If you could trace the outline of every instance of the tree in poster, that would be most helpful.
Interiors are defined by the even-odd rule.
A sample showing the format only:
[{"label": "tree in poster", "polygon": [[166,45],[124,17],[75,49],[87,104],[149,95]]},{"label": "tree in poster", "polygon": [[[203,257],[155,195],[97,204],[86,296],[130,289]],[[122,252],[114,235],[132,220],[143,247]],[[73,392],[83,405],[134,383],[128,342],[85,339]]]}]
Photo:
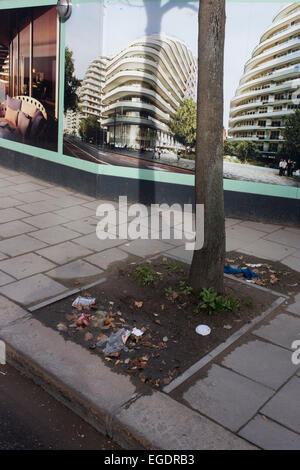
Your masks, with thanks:
[{"label": "tree in poster", "polygon": [[170,129],[174,134],[176,139],[186,147],[194,147],[196,140],[197,114],[196,103],[190,98],[185,98],[177,109],[174,118],[170,121],[169,125]]},{"label": "tree in poster", "polygon": [[249,141],[240,141],[236,146],[236,154],[243,163],[245,163],[251,159],[255,159],[259,154],[258,148],[256,143]]},{"label": "tree in poster", "polygon": [[81,119],[79,127],[79,134],[83,140],[87,141],[91,141],[94,143],[99,143],[100,129],[100,125],[97,116],[89,116],[86,118]]},{"label": "tree in poster", "polygon": [[65,113],[67,110],[78,111],[78,98],[77,91],[80,85],[80,80],[76,78],[75,73],[75,69],[73,56],[73,52],[66,46],[65,53],[65,86],[64,109]]},{"label": "tree in poster", "polygon": [[223,145],[223,149],[224,155],[226,155],[235,156],[236,148],[236,147],[235,143],[230,141],[231,140],[225,139]]},{"label": "tree in poster", "polygon": [[195,249],[190,272],[190,284],[197,291],[206,288],[212,287],[221,294],[224,289],[225,233],[224,201],[223,196],[223,78],[224,56],[225,16],[225,0],[201,0],[199,7],[198,65],[197,133],[196,150],[195,182],[196,204],[204,204],[204,246],[200,251]]},{"label": "tree in poster", "polygon": [[296,162],[296,167],[299,168],[300,166],[300,110],[297,109],[294,114],[289,117],[286,121],[285,128],[283,134],[285,141],[283,148],[282,154],[284,154],[285,158],[289,158]]}]

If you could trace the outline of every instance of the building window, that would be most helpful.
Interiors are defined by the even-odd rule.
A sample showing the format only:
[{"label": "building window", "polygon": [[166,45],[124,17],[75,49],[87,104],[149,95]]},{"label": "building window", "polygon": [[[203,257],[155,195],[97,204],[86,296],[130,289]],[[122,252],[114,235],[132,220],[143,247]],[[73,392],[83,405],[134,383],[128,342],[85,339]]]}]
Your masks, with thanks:
[{"label": "building window", "polygon": [[22,21],[18,18],[18,26],[14,29],[10,45],[10,84],[8,93],[12,96],[24,95],[34,97],[44,105],[48,114],[57,117],[55,107],[56,96],[57,54],[57,16],[55,7],[42,7],[33,9],[34,15],[32,18],[32,13]]},{"label": "building window", "polygon": [[30,94],[30,62],[31,50],[30,43],[31,45],[30,34],[31,28],[29,24],[19,33],[19,81],[20,79],[19,88],[19,94],[27,96]]},{"label": "building window", "polygon": [[55,100],[56,78],[56,60],[57,26],[57,16],[55,8],[52,8],[41,15],[37,11],[33,23],[33,32],[32,85],[32,96],[44,104],[45,103],[54,108]]},{"label": "building window", "polygon": [[270,138],[272,139],[270,140],[275,140],[279,139],[279,131],[272,131],[271,134]]}]

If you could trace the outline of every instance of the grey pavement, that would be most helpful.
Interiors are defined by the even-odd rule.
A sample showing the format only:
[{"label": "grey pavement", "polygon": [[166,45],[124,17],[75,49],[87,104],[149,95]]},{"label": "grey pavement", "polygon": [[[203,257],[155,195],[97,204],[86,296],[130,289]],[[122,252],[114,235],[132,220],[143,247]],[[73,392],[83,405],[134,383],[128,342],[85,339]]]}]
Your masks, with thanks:
[{"label": "grey pavement", "polygon": [[[123,446],[129,448],[206,449],[299,448],[300,428],[299,402],[300,386],[300,366],[292,363],[292,343],[300,337],[300,293],[287,301],[218,355],[213,355],[203,370],[199,368],[192,377],[170,393],[145,390],[136,387],[129,377],[115,373],[105,366],[104,361],[72,341],[66,342],[58,332],[44,326],[29,313],[28,309],[49,299],[69,295],[70,290],[104,278],[106,271],[117,262],[125,262],[130,259],[141,260],[163,254],[190,264],[193,252],[185,250],[184,239],[155,240],[99,239],[96,235],[97,222],[96,207],[105,202],[1,167],[0,177],[0,286],[0,338],[8,343],[10,360],[32,374],[36,374],[50,386],[62,390],[66,405],[76,402],[76,411],[100,430],[107,433]],[[300,229],[228,218],[226,222],[227,251],[235,250],[269,260],[279,261],[300,273]],[[182,229],[182,224],[175,224],[176,233]]]},{"label": "grey pavement", "polygon": [[[229,179],[246,181],[264,183],[286,186],[300,187],[300,177],[295,176],[292,178],[285,176],[279,176],[279,172],[278,169],[267,168],[253,165],[237,163],[230,161],[224,160],[223,165],[223,173],[225,178]],[[172,153],[163,153],[159,162],[174,166],[175,167],[194,171],[195,167],[195,161],[181,158],[179,162],[177,160],[177,156]],[[151,156],[147,160],[151,160]]]}]

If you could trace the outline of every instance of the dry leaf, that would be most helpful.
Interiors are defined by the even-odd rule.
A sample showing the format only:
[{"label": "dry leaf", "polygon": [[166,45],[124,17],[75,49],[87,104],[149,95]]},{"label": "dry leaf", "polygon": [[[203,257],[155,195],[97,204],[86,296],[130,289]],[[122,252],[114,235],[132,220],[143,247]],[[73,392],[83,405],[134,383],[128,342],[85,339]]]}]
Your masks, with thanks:
[{"label": "dry leaf", "polygon": [[116,353],[107,354],[105,355],[110,357],[113,358],[119,358],[120,356],[120,352],[114,352]]},{"label": "dry leaf", "polygon": [[93,337],[93,336],[90,332],[86,332],[85,337],[84,336],[85,341],[89,341],[94,338]]},{"label": "dry leaf", "polygon": [[108,338],[107,335],[106,335],[102,333],[100,333],[97,338],[97,341],[101,341],[106,339]]},{"label": "dry leaf", "polygon": [[164,378],[163,381],[164,384],[167,385],[172,381],[172,378],[168,377],[169,378]]},{"label": "dry leaf", "polygon": [[143,304],[143,302],[141,301],[135,301],[135,304],[134,305],[138,308],[142,308]]},{"label": "dry leaf", "polygon": [[72,314],[66,314],[65,317],[68,321],[70,321],[74,320],[77,316],[78,315]]},{"label": "dry leaf", "polygon": [[60,322],[62,323],[58,323],[57,326],[58,331],[62,332],[66,332],[68,330],[67,326],[64,323]]}]

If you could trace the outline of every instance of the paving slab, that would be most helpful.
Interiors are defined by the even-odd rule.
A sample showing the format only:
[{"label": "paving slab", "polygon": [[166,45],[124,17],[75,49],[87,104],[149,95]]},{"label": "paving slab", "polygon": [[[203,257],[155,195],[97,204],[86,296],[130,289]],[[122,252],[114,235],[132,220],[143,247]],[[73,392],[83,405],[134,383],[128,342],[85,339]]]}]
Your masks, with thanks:
[{"label": "paving slab", "polygon": [[95,216],[95,211],[92,210],[82,206],[78,205],[79,206],[74,206],[58,210],[55,211],[55,213],[64,218],[65,218],[65,221],[69,221],[81,219],[85,217],[94,216]]},{"label": "paving slab", "polygon": [[69,191],[60,191],[60,190],[55,188],[55,189],[51,188],[53,189],[43,190],[42,193],[43,193],[49,197],[50,196],[55,199],[55,203],[61,208],[65,208],[86,203],[87,202],[86,200],[81,194],[77,196],[73,194]]},{"label": "paving slab", "polygon": [[282,313],[283,314],[279,314],[271,320],[268,323],[253,331],[253,335],[254,334],[271,342],[280,346],[290,349],[292,344],[295,340],[299,339],[300,327],[300,317],[299,319],[291,315],[286,314]]},{"label": "paving slab", "polygon": [[65,291],[66,287],[62,285],[42,274],[37,274],[37,275],[0,287],[0,293],[12,300],[13,300],[23,305],[30,305],[38,302],[47,298],[53,297]]},{"label": "paving slab", "polygon": [[198,379],[196,383],[188,388],[183,395],[183,399],[194,409],[235,432],[242,426],[246,424],[273,394],[274,392],[269,388],[257,383],[229,370],[214,364],[209,370],[205,378]]},{"label": "paving slab", "polygon": [[225,220],[225,226],[228,227],[241,223],[241,220],[240,219],[236,219],[227,217]]},{"label": "paving slab", "polygon": [[30,217],[27,217],[24,221],[38,228],[42,229],[57,225],[59,225],[63,224],[66,220],[62,217],[56,214],[49,212],[51,213],[46,213]]},{"label": "paving slab", "polygon": [[3,209],[12,207],[17,206],[23,203],[21,203],[21,202],[16,199],[15,199],[12,197],[4,197],[0,198],[0,209]]},{"label": "paving slab", "polygon": [[271,233],[281,229],[282,227],[283,226],[272,224],[263,223],[251,221],[243,221],[239,224],[244,227],[248,227],[262,232]]},{"label": "paving slab", "polygon": [[243,241],[243,240],[239,238],[235,238],[231,236],[230,237],[226,237],[226,252],[235,251],[236,251],[242,248],[246,245]]},{"label": "paving slab", "polygon": [[4,178],[6,178],[10,176],[15,176],[17,172],[13,170],[10,170],[2,166],[1,167],[1,176]]},{"label": "paving slab", "polygon": [[86,218],[69,222],[64,224],[64,228],[65,227],[71,230],[78,232],[79,234],[86,235],[96,232],[96,228],[99,220],[94,217],[88,217]]},{"label": "paving slab", "polygon": [[13,185],[13,183],[9,181],[8,181],[5,179],[1,179],[0,182],[0,188],[5,188]]},{"label": "paving slab", "polygon": [[155,391],[146,396],[142,396],[130,404],[123,407],[115,416],[116,421],[131,429],[133,433],[142,437],[144,440],[152,443],[154,449],[175,450],[253,450],[255,447],[231,433],[212,421],[172,399],[163,393]]},{"label": "paving slab", "polygon": [[73,231],[62,226],[54,226],[56,227],[51,227],[37,231],[31,233],[30,236],[35,238],[41,241],[51,245],[56,244],[70,240],[80,236],[78,232]]},{"label": "paving slab", "polygon": [[101,251],[118,246],[119,246],[124,244],[128,242],[126,240],[118,239],[106,239],[102,240],[98,239],[96,233],[96,228],[94,232],[94,233],[80,237],[76,239],[75,243],[95,251]]},{"label": "paving slab", "polygon": [[300,316],[300,293],[295,296],[295,302],[290,305],[286,307],[286,310],[292,313],[296,314]]},{"label": "paving slab", "polygon": [[13,302],[12,302],[6,298],[0,295],[0,329],[17,320],[29,315],[28,312]]},{"label": "paving slab", "polygon": [[0,224],[0,237],[5,238],[15,237],[15,236],[30,232],[36,230],[36,227],[34,227],[20,220],[14,220],[16,221],[7,222],[9,223]]},{"label": "paving slab", "polygon": [[133,240],[135,241],[130,241],[126,243],[122,246],[122,250],[123,250],[133,255],[144,257],[152,255],[161,253],[172,248],[172,245],[162,241],[158,240]]},{"label": "paving slab", "polygon": [[23,234],[16,237],[11,238],[0,241],[0,250],[4,253],[10,256],[16,256],[33,251],[38,250],[47,246],[47,244],[29,236],[25,234]]},{"label": "paving slab", "polygon": [[5,254],[1,253],[0,254],[0,260],[8,259],[7,258],[7,256]]},{"label": "paving slab", "polygon": [[5,188],[0,187],[0,193],[1,197],[5,197],[10,196],[15,197],[13,198],[18,199],[17,195],[19,195],[22,193],[17,193],[14,188],[14,185],[10,185],[12,186],[3,187]]},{"label": "paving slab", "polygon": [[16,174],[13,176],[8,176],[6,179],[6,180],[16,184],[21,184],[30,182],[34,182],[34,178],[25,174]]},{"label": "paving slab", "polygon": [[290,268],[298,272],[300,272],[300,257],[296,257],[293,253],[293,255],[286,258],[282,260],[282,263],[289,267]]},{"label": "paving slab", "polygon": [[56,202],[55,198],[51,196],[40,191],[31,191],[33,192],[19,193],[15,192],[15,193],[14,197],[20,200],[23,204],[26,203],[34,203],[44,201]]},{"label": "paving slab", "polygon": [[22,205],[18,206],[19,209],[23,210],[29,214],[33,215],[37,215],[48,212],[57,210],[59,207],[55,202],[55,200],[51,201],[49,199],[45,201],[41,201],[33,203],[29,203]]},{"label": "paving slab", "polygon": [[[31,318],[0,329],[0,336],[7,344],[32,365],[41,376],[43,370],[49,382],[54,382],[57,388],[64,391],[66,396],[71,396],[77,393],[83,403],[90,408],[90,414],[97,408],[104,416],[104,422],[109,419],[111,414],[119,407],[131,399],[136,390],[129,377],[112,371],[98,355],[94,355],[78,344],[71,341],[67,341],[56,331],[43,325],[37,320]],[[74,399],[74,406],[78,405]],[[72,402],[67,404],[72,407]]]},{"label": "paving slab", "polygon": [[240,346],[226,356],[222,361],[222,365],[231,369],[251,379],[276,390],[286,382],[296,371],[296,366],[292,365],[290,352],[280,347],[259,340],[255,340]]},{"label": "paving slab", "polygon": [[1,271],[0,272],[0,286],[2,286],[11,283],[9,282],[14,282],[15,280],[14,278],[5,273]]},{"label": "paving slab", "polygon": [[0,262],[0,268],[1,270],[17,279],[22,279],[31,276],[35,274],[44,272],[49,270],[55,267],[53,263],[38,255],[34,253],[28,253],[23,255],[8,259]]},{"label": "paving slab", "polygon": [[106,204],[107,204],[111,205],[114,209],[114,210],[118,209],[118,202],[114,201],[103,200],[101,199],[96,199],[96,200],[89,202],[84,203],[83,205],[88,208],[94,211],[94,214],[96,214],[96,211],[99,205]]},{"label": "paving slab", "polygon": [[293,432],[273,421],[261,415],[257,415],[254,419],[249,422],[238,434],[254,444],[265,450],[300,450],[300,435]]},{"label": "paving slab", "polygon": [[193,251],[185,249],[185,245],[184,245],[177,247],[167,251],[166,256],[167,256],[171,257],[188,264],[191,264],[193,256]]},{"label": "paving slab", "polygon": [[265,239],[272,241],[277,242],[281,244],[300,249],[300,233],[288,230],[287,230],[283,229],[277,231],[266,236]]},{"label": "paving slab", "polygon": [[42,184],[40,184],[28,182],[28,183],[19,184],[15,186],[15,190],[20,193],[26,192],[30,192],[42,189],[43,189],[46,187]]},{"label": "paving slab", "polygon": [[267,240],[263,239],[258,239],[253,243],[249,243],[245,247],[238,249],[239,252],[255,256],[273,261],[279,261],[294,253],[297,250],[294,248],[288,247],[284,245]]},{"label": "paving slab", "polygon": [[1,209],[0,212],[0,224],[1,224],[15,220],[20,219],[27,217],[28,217],[28,213],[27,213],[16,208],[9,208],[5,209]]},{"label": "paving slab", "polygon": [[113,263],[118,261],[122,261],[128,258],[128,254],[121,250],[117,248],[113,248],[90,256],[86,258],[86,261],[99,267],[105,270]]},{"label": "paving slab", "polygon": [[93,253],[88,249],[78,245],[69,241],[65,242],[54,246],[48,247],[38,251],[38,254],[60,265],[68,263],[78,258],[82,258],[87,256]]},{"label": "paving slab", "polygon": [[104,271],[96,267],[83,260],[78,260],[73,262],[51,270],[51,271],[47,272],[47,275],[55,279],[62,280],[79,279],[91,277],[101,275]]},{"label": "paving slab", "polygon": [[241,239],[246,246],[248,243],[252,243],[256,240],[260,239],[266,235],[266,233],[262,231],[255,230],[249,227],[245,227],[240,224],[238,224],[226,228],[226,237],[230,239],[232,237],[236,239]]},{"label": "paving slab", "polygon": [[291,227],[287,226],[289,227],[284,227],[285,230],[290,231],[296,233],[298,233],[299,237],[300,235],[300,228],[298,227]]},{"label": "paving slab", "polygon": [[299,405],[300,387],[300,377],[294,377],[262,408],[261,412],[277,422],[282,424],[295,432],[300,433],[300,409]]}]

